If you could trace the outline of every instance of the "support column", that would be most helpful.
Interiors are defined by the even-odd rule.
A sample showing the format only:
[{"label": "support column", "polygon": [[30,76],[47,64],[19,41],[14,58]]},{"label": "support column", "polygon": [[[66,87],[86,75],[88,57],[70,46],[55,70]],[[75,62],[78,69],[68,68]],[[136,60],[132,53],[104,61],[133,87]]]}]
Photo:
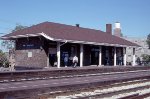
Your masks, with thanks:
[{"label": "support column", "polygon": [[126,66],[126,47],[123,48],[124,57],[123,62],[124,60],[124,66]]},{"label": "support column", "polygon": [[135,66],[135,48],[133,48],[133,61],[132,66]]},{"label": "support column", "polygon": [[99,66],[102,66],[102,48],[103,47],[99,46]]},{"label": "support column", "polygon": [[60,68],[60,42],[57,42],[57,68]]},{"label": "support column", "polygon": [[114,66],[116,66],[116,47],[114,47]]},{"label": "support column", "polygon": [[49,52],[48,50],[47,61],[47,69],[49,66]]},{"label": "support column", "polygon": [[83,44],[80,44],[80,67],[83,67]]}]

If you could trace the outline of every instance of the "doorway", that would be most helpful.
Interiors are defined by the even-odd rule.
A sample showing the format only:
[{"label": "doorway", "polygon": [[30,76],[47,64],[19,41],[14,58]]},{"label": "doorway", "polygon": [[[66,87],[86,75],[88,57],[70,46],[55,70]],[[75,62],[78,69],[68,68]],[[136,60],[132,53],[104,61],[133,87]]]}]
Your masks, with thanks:
[{"label": "doorway", "polygon": [[52,66],[56,66],[57,59],[56,58],[56,54],[49,54],[49,65]]},{"label": "doorway", "polygon": [[94,47],[92,48],[91,49],[91,65],[98,65],[99,63],[99,48],[98,47]]},{"label": "doorway", "polygon": [[55,48],[49,48],[49,66],[56,67],[57,65],[57,55],[56,52],[57,54],[57,49]]}]

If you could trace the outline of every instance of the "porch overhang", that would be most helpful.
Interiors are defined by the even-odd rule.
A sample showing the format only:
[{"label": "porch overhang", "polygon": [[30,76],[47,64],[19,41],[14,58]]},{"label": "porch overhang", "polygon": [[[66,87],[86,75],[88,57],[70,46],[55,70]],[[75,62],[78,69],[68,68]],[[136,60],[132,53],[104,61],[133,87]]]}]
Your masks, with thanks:
[{"label": "porch overhang", "polygon": [[139,46],[134,46],[124,45],[116,44],[104,43],[94,42],[77,40],[62,39],[54,38],[52,37],[43,32],[42,33],[28,34],[20,35],[5,37],[0,37],[0,39],[7,40],[14,40],[20,38],[21,38],[36,37],[41,36],[49,40],[59,42],[66,42],[73,43],[88,44],[93,45],[108,46],[123,47],[128,47],[135,48]]},{"label": "porch overhang", "polygon": [[76,40],[62,39],[57,39],[49,36],[44,33],[40,33],[40,35],[41,35],[47,39],[49,40],[63,42],[76,43],[85,44],[98,45],[105,46],[109,46],[122,47],[130,47],[135,48],[138,46],[132,46],[124,45],[116,44],[102,43],[95,42],[83,41]]}]

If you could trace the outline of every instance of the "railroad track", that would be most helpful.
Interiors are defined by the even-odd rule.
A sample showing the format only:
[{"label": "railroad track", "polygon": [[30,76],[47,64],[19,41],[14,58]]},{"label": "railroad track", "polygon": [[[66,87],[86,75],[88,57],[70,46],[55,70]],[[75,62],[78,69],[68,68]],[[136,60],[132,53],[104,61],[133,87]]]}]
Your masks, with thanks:
[{"label": "railroad track", "polygon": [[47,76],[40,74],[42,75],[37,77],[37,76],[32,77],[34,76],[29,77],[31,76],[30,75],[26,76],[22,77],[24,76],[20,77],[11,77],[13,78],[9,77],[10,78],[6,77],[8,78],[4,77],[5,78],[1,77],[0,82],[1,83],[13,82],[28,81],[41,80],[56,79],[70,78],[75,77],[79,77],[94,76],[107,75],[116,74],[131,73],[141,72],[145,72],[150,71],[150,70],[136,70],[138,71],[133,71],[119,72],[115,72],[103,73],[99,73],[89,74],[91,73],[87,74],[80,74],[70,75],[72,74],[66,75],[60,75],[62,76],[58,75],[60,76],[56,75],[48,75],[50,76],[46,75]]},{"label": "railroad track", "polygon": [[118,67],[102,67],[86,68],[69,68],[49,70],[38,70],[22,71],[6,72],[0,72],[0,83],[12,82],[25,81],[40,80],[45,79],[43,80],[48,79],[54,79],[61,78],[74,77],[78,77],[90,75],[91,76],[96,74],[97,75],[104,73],[105,73],[122,72],[143,70],[143,71],[146,70],[150,70],[150,67],[146,66],[148,67],[143,67],[139,66],[131,67],[125,66],[127,67],[122,67],[116,66]]},{"label": "railroad track", "polygon": [[[47,93],[38,94],[39,99],[63,99],[61,98],[68,99],[96,99],[108,97],[105,99],[109,99],[112,96],[120,94],[127,92],[127,93],[132,92],[139,90],[143,90],[148,89],[150,90],[149,87],[150,89],[150,80],[148,79],[140,79],[138,80],[129,81],[123,82],[115,83],[107,85],[91,87],[92,88],[86,88],[70,90],[69,89],[64,91],[49,92]],[[149,94],[148,93],[142,94],[141,95],[137,92],[133,93],[125,96],[123,96],[119,99],[130,99],[132,97],[136,97],[136,98],[133,99],[137,99],[138,96],[139,97],[144,97],[144,95],[147,96],[145,95],[149,96]],[[102,90],[104,90],[112,88],[111,90],[114,88],[118,88],[124,86],[134,85],[135,86],[139,84],[142,86],[140,86],[128,88],[125,88],[121,90],[115,90],[106,92],[102,92]],[[92,94],[94,93],[91,93],[95,91],[97,91],[96,94]],[[147,82],[148,84],[143,85],[142,84],[143,84]],[[117,99],[113,97],[112,99]],[[141,98],[138,98],[139,99]]]},{"label": "railroad track", "polygon": [[[60,95],[65,95],[70,96],[69,98],[81,99],[83,98],[84,99],[97,97],[108,96],[108,94],[93,94],[85,95],[89,92],[93,92],[96,90],[101,90],[119,86],[121,87],[122,86],[133,84],[137,84],[141,83],[150,82],[150,75],[149,70],[139,70],[141,71],[136,71],[122,72],[103,73],[87,74],[66,75],[62,75],[55,78],[46,78],[46,80],[43,79],[43,75],[40,77],[44,80],[39,79],[35,79],[38,81],[30,81],[29,80],[30,84],[34,86],[35,82],[42,82],[40,85],[40,83],[36,83],[36,87],[39,84],[39,87],[37,88],[33,87],[33,88],[29,89],[31,88],[27,85],[19,86],[11,86],[11,84],[18,85],[23,83],[25,82],[19,82],[13,81],[15,82],[9,82],[5,84],[1,83],[1,85],[8,85],[9,83],[9,87],[4,87],[6,86],[0,87],[0,88],[4,88],[5,92],[1,90],[0,97],[0,99],[6,99],[12,98],[17,99],[46,99],[59,98],[59,96],[62,98]],[[138,90],[144,90],[149,89],[149,87],[150,85],[147,85],[143,86],[137,86],[137,88],[130,88],[130,90],[132,89],[133,91]],[[122,95],[122,98],[134,96],[134,97],[137,96],[139,97],[143,95],[143,97],[149,96],[149,93],[144,94],[134,93],[135,94],[125,96],[123,97]],[[121,93],[128,92],[127,88],[126,90],[122,91],[117,91],[114,93]],[[112,95],[110,96],[114,96],[116,95],[112,92],[110,92],[108,93]],[[20,89],[13,91],[12,88],[20,88]],[[76,79],[77,81],[74,82],[75,79],[74,78],[80,78],[80,79],[79,81]],[[57,84],[57,86],[53,87],[51,85],[52,84],[52,85]],[[68,81],[72,80],[73,83],[69,83]],[[84,92],[84,96],[80,95],[80,94]],[[77,96],[71,96],[73,94],[77,94]],[[28,80],[24,79],[23,81],[28,82]],[[46,85],[46,87],[42,87],[43,85],[44,84]],[[46,83],[43,82],[45,82],[49,82],[50,85],[49,86],[48,83]],[[60,81],[60,85],[59,87],[59,82],[56,81]],[[23,89],[26,87],[28,87],[27,89]],[[118,77],[122,77],[120,78],[118,80]],[[81,81],[83,78],[85,80]],[[61,85],[61,84],[65,84],[63,85]],[[67,99],[67,98],[68,97],[64,98]],[[6,97],[8,98],[3,98]],[[104,76],[104,80],[103,78]]]},{"label": "railroad track", "polygon": [[[83,98],[83,99],[85,98],[83,97],[88,98],[90,95],[94,97],[98,96],[98,94],[94,95],[95,94],[91,94],[87,96],[83,95],[85,96],[79,97],[80,95],[77,97],[72,96],[72,97],[69,95],[76,94],[80,94],[83,92],[93,92],[96,90],[101,90],[110,88],[120,86],[120,87],[123,86],[133,84],[137,84],[141,83],[150,82],[150,79],[149,72],[141,72],[143,73],[138,73],[120,74],[108,75],[103,76],[87,77],[77,77],[78,79],[76,79],[77,81],[76,81],[71,84],[64,85],[60,86],[59,85],[57,82],[58,81],[62,81],[60,83],[63,84],[64,82],[64,81],[68,83],[67,81],[73,81],[75,80],[75,78],[60,79],[40,81],[32,81],[34,87],[35,82],[43,82],[41,85],[45,82],[53,82],[51,84],[58,84],[58,85],[59,86],[51,87],[47,87],[49,86],[43,88],[42,85],[41,87],[37,88],[26,89],[26,90],[21,89],[14,91],[10,89],[14,88],[13,86],[10,86],[11,84],[12,83],[0,84],[4,87],[0,87],[7,89],[4,86],[9,84],[10,87],[7,87],[7,88],[10,88],[4,91],[1,91],[0,96],[3,96],[2,98],[0,97],[0,99],[9,99],[10,97],[16,99],[46,99],[50,98],[50,99],[58,97],[61,95],[66,95],[71,97],[69,98],[80,98],[78,99]],[[80,83],[76,83],[79,79],[82,80],[84,81]],[[13,85],[24,83],[22,82],[17,82]],[[27,87],[27,85],[23,85],[25,86],[20,86],[21,88],[23,87]],[[94,81],[90,81],[86,83],[87,80],[92,80]],[[128,75],[133,75],[130,77],[126,76]],[[119,79],[118,78],[118,77],[124,77]],[[98,79],[103,79],[98,81],[97,81]],[[149,87],[145,85],[145,89],[147,87]],[[7,97],[8,98],[3,98],[3,97]],[[52,81],[56,81],[55,83]],[[141,87],[142,89],[142,86],[138,86]],[[63,97],[59,98],[61,99]],[[67,98],[68,97],[64,98],[67,99]],[[121,76],[116,76],[119,75]],[[108,78],[111,77],[113,78]],[[16,88],[18,87],[17,85]],[[112,91],[111,93],[113,94]],[[104,80],[103,78],[104,76]],[[15,83],[14,81],[13,83]],[[102,96],[101,94],[100,96]],[[90,79],[91,78],[93,79]]]}]

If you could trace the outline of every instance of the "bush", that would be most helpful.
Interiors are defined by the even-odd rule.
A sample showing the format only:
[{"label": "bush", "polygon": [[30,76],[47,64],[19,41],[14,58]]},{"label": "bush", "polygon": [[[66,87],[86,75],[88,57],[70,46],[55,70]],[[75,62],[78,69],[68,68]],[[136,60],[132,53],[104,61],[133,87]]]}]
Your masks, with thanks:
[{"label": "bush", "polygon": [[147,66],[150,64],[150,55],[144,54],[142,56],[142,63]]},{"label": "bush", "polygon": [[150,55],[144,54],[142,56],[142,60],[145,61],[150,62]]}]

